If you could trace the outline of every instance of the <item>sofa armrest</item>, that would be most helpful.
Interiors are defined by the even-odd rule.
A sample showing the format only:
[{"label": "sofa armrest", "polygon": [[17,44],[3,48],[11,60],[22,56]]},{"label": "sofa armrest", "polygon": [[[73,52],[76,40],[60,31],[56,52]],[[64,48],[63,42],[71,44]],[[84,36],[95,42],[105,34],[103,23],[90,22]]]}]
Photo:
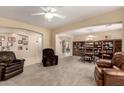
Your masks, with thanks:
[{"label": "sofa armrest", "polygon": [[1,62],[0,65],[0,67],[5,66],[7,66],[7,63],[5,63]]},{"label": "sofa armrest", "polygon": [[111,69],[107,69],[103,70],[103,73],[106,75],[113,76],[115,76],[122,77],[120,76],[124,77],[124,71],[122,71]]},{"label": "sofa armrest", "polygon": [[4,67],[2,66],[0,66],[0,82],[2,80],[3,72]]},{"label": "sofa armrest", "polygon": [[24,62],[26,60],[24,59],[17,59],[13,60],[13,62]]},{"label": "sofa armrest", "polygon": [[124,71],[121,71],[112,69],[110,70],[103,70],[104,80],[104,85],[107,85],[114,86],[112,85],[116,86],[120,85],[124,85]]},{"label": "sofa armrest", "polygon": [[96,65],[99,67],[103,67],[108,68],[112,67],[112,64],[104,61],[99,61],[101,62],[96,62]]}]

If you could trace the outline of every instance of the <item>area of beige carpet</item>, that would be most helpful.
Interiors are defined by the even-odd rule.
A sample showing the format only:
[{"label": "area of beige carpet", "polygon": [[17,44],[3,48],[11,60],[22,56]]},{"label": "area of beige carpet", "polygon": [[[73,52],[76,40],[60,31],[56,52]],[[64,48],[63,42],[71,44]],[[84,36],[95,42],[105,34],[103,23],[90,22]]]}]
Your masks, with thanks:
[{"label": "area of beige carpet", "polygon": [[0,85],[3,86],[35,86],[89,86],[87,85],[91,86],[96,85],[94,79],[94,74],[93,76],[94,68],[94,64],[92,63],[85,63],[85,64],[79,61],[78,62],[79,57],[66,57],[68,58],[59,59],[59,62],[57,66],[45,67],[42,66],[42,64],[36,64],[28,66],[24,68],[24,72],[21,74],[5,81],[0,81]]}]

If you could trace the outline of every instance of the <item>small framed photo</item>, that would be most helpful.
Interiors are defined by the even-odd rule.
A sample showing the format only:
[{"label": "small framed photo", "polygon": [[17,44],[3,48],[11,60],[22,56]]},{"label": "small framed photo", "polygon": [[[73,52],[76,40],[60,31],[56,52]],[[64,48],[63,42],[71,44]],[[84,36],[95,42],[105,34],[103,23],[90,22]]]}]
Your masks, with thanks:
[{"label": "small framed photo", "polygon": [[28,50],[28,48],[25,49]]},{"label": "small framed photo", "polygon": [[2,46],[2,42],[0,42],[0,46]]},{"label": "small framed photo", "polygon": [[7,42],[7,46],[13,46],[13,43],[11,42]]},{"label": "small framed photo", "polygon": [[18,50],[23,50],[23,47],[22,46],[18,46]]},{"label": "small framed photo", "polygon": [[18,44],[22,44],[23,43],[22,40],[18,40]]},{"label": "small framed photo", "polygon": [[22,40],[26,40],[26,37],[22,37]]},{"label": "small framed photo", "polygon": [[24,40],[23,43],[23,45],[28,45],[28,41]]},{"label": "small framed photo", "polygon": [[0,41],[5,41],[5,36],[0,36]]},{"label": "small framed photo", "polygon": [[1,49],[3,52],[5,48],[5,46],[2,46]]},{"label": "small framed photo", "polygon": [[16,37],[8,37],[8,41],[11,42],[16,42]]}]

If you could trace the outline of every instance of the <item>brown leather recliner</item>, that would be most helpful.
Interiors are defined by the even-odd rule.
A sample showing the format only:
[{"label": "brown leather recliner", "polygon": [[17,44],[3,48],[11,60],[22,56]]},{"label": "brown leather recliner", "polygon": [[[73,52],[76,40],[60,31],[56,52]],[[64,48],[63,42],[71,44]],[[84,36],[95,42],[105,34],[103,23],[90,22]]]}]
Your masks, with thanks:
[{"label": "brown leather recliner", "polygon": [[97,85],[103,86],[107,85],[105,86],[113,86],[124,85],[124,53],[122,52],[118,52],[117,54],[116,52],[112,59],[111,63],[105,62],[97,62],[95,68],[94,74]]},{"label": "brown leather recliner", "polygon": [[43,50],[43,61],[42,59],[43,66],[45,66],[46,67],[47,66],[51,66],[59,64],[58,63],[58,57],[59,56],[55,55],[54,50],[50,48],[47,48]]},{"label": "brown leather recliner", "polygon": [[24,61],[26,60],[22,59],[16,59],[16,57],[14,53],[15,52],[9,51],[1,51],[0,54],[0,80],[5,80],[10,78],[22,72],[23,72]]}]

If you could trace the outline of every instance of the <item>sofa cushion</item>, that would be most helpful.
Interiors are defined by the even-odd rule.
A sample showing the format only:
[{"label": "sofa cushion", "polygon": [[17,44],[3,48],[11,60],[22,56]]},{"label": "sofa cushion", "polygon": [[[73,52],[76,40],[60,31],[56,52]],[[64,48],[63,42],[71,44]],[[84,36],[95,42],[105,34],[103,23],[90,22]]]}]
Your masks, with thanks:
[{"label": "sofa cushion", "polygon": [[2,56],[0,56],[0,63],[9,63],[13,61],[11,60],[10,59],[8,56],[4,55]]},{"label": "sofa cushion", "polygon": [[116,66],[121,69],[122,69],[122,65],[124,64],[124,53],[115,53],[115,54],[112,60],[112,64]]},{"label": "sofa cushion", "polygon": [[114,70],[114,68],[105,68],[96,66],[95,69],[95,75],[97,75],[97,78],[102,79],[103,79],[103,71],[106,70]]},{"label": "sofa cushion", "polygon": [[54,50],[50,48],[47,48],[43,50],[43,56],[54,56]]},{"label": "sofa cushion", "polygon": [[0,54],[0,62],[9,63],[16,59],[15,54],[13,52],[9,51],[1,51]]}]

